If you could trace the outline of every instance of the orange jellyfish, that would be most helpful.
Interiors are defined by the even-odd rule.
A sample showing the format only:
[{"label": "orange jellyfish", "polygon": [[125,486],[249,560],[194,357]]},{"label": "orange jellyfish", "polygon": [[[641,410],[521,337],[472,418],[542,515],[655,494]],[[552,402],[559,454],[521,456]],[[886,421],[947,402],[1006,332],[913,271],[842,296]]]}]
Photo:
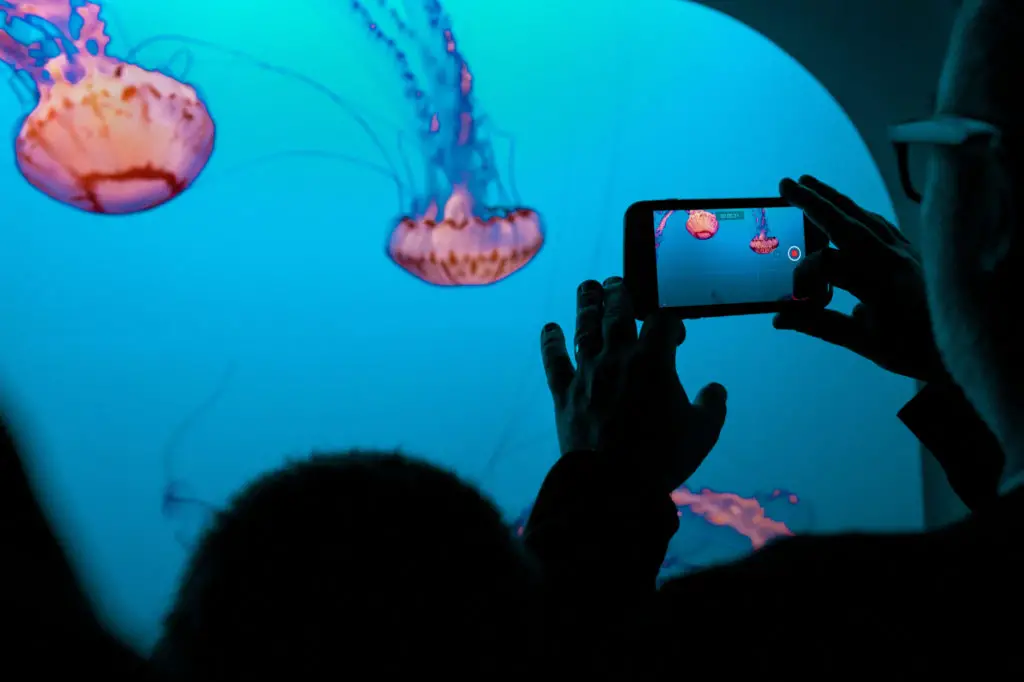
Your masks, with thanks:
[{"label": "orange jellyfish", "polygon": [[767,255],[772,253],[778,248],[779,244],[778,238],[769,235],[762,229],[751,241],[749,245],[753,252],[760,255]]},{"label": "orange jellyfish", "polygon": [[[507,195],[496,167],[492,145],[474,105],[472,74],[468,63],[458,49],[450,20],[440,2],[405,3],[408,12],[396,13],[385,0],[376,3],[381,13],[376,19],[361,0],[352,0],[351,8],[363,22],[369,35],[391,58],[406,97],[414,112],[423,154],[424,184],[402,216],[392,224],[385,251],[394,263],[423,282],[443,286],[477,286],[498,283],[524,267],[539,253],[545,241],[541,217],[535,210],[523,206],[513,191]],[[503,207],[486,204],[488,197],[500,197]],[[386,33],[377,19],[388,20],[393,27]],[[412,64],[419,64],[425,73],[415,73]]]},{"label": "orange jellyfish", "polygon": [[766,502],[782,499],[795,506],[800,501],[795,494],[780,490],[775,490],[768,496],[755,495],[751,497],[744,497],[732,492],[718,492],[705,488],[698,492],[682,487],[672,493],[672,498],[677,507],[677,513],[681,514],[683,509],[687,509],[702,518],[711,525],[727,527],[744,536],[749,540],[753,549],[760,549],[772,539],[782,536],[792,536],[795,532],[785,523],[767,516],[765,506]]},{"label": "orange jellyfish", "polygon": [[686,230],[695,238],[699,240],[709,240],[717,234],[719,227],[719,223],[717,218],[714,213],[704,210],[691,210],[686,223]]},{"label": "orange jellyfish", "polygon": [[753,210],[757,233],[751,241],[749,245],[753,252],[760,255],[768,255],[775,251],[779,245],[779,239],[769,234],[769,230],[766,209],[762,208]]},{"label": "orange jellyfish", "polygon": [[[0,5],[0,59],[17,71],[29,75],[38,90],[38,103],[23,121],[14,144],[17,167],[27,182],[54,200],[85,211],[100,214],[127,214],[148,210],[170,201],[186,190],[204,169],[214,150],[215,125],[205,105],[191,87],[157,71],[149,71],[131,63],[122,62],[106,53],[110,42],[98,3],[86,2],[73,7],[71,0],[39,0]],[[32,30],[43,21],[52,31]],[[45,52],[55,56],[39,57]]]},{"label": "orange jellyfish", "polygon": [[436,285],[484,285],[502,280],[525,266],[539,251],[544,240],[539,214],[529,209],[517,209],[484,218],[474,214],[473,197],[465,187],[457,186],[445,204],[443,214],[438,220],[437,204],[431,204],[420,218],[405,217],[391,234],[388,252],[396,264],[425,281]]}]

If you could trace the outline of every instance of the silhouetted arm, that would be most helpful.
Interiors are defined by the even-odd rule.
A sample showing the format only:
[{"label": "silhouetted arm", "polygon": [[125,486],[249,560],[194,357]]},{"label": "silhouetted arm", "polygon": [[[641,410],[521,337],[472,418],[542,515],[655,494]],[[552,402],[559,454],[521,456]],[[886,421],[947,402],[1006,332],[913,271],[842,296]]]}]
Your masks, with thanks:
[{"label": "silhouetted arm", "polygon": [[998,497],[999,483],[1005,463],[1005,456],[998,441],[959,388],[951,383],[927,384],[899,413],[899,417],[936,459],[944,471],[951,487],[969,509],[975,511],[995,502]]},{"label": "silhouetted arm", "polygon": [[550,580],[565,594],[576,593],[585,597],[600,594],[602,600],[628,599],[652,593],[670,540],[678,528],[677,510],[669,495],[660,493],[637,480],[627,468],[618,465],[617,457],[595,452],[575,452],[563,456],[546,477],[527,524],[524,538],[528,547],[540,560]]}]

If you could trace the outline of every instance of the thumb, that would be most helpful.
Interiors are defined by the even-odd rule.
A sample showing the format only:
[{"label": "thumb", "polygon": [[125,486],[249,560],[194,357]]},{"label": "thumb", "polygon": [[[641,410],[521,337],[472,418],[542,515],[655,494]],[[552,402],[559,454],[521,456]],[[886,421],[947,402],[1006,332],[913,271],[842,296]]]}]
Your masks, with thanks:
[{"label": "thumb", "polygon": [[773,318],[773,326],[777,329],[795,331],[856,352],[860,352],[864,336],[864,329],[862,320],[831,309],[820,309],[809,311],[799,311],[793,310],[780,312]]},{"label": "thumb", "polygon": [[702,414],[704,424],[708,430],[707,435],[710,440],[708,444],[709,451],[717,441],[725,422],[727,410],[727,391],[723,385],[716,383],[711,383],[700,390],[693,403],[695,409]]}]

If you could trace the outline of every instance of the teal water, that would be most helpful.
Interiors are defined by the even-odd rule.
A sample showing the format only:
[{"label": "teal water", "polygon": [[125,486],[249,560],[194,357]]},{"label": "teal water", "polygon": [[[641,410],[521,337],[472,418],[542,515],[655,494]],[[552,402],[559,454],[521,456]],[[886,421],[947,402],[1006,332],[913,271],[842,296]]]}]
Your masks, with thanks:
[{"label": "teal water", "polygon": [[[415,121],[395,67],[342,0],[224,1],[200,5],[113,0],[102,3],[116,57],[160,34],[191,39],[148,42],[136,55],[141,66],[165,70],[198,90],[218,125],[216,151],[195,185],[175,200],[146,213],[115,217],[90,214],[58,203],[24,182],[11,155],[0,163],[0,320],[0,377],[34,438],[34,478],[99,607],[114,627],[144,646],[152,641],[187,551],[178,540],[194,536],[202,505],[162,505],[170,479],[204,503],[216,506],[253,475],[314,449],[397,446],[441,463],[478,482],[513,517],[529,504],[557,451],[538,349],[539,328],[550,319],[572,329],[575,285],[621,271],[621,215],[637,199],[770,195],[782,176],[813,173],[890,218],[889,198],[867,150],[841,108],[804,69],[763,37],[722,15],[676,0],[572,2],[447,0],[444,4],[474,76],[475,104],[503,134],[493,142],[503,179],[512,179],[524,204],[542,213],[548,239],[538,256],[520,272],[490,287],[438,288],[415,279],[384,256],[385,238],[400,212],[393,181],[366,168],[383,161],[363,129],[311,80],[356,106],[391,153],[423,166],[410,137]],[[729,418],[719,446],[690,486],[751,495],[783,487],[799,495],[804,530],[911,528],[923,523],[917,443],[894,417],[913,386],[841,351],[772,328],[766,316],[692,322],[678,361],[682,380],[693,390],[714,379],[730,389]],[[715,559],[751,550],[747,537],[688,519],[673,550],[684,559],[692,547]],[[34,104],[0,87],[0,130],[15,130]],[[850,297],[838,295],[834,307],[852,308]],[[218,399],[197,411],[224,383]]]}]

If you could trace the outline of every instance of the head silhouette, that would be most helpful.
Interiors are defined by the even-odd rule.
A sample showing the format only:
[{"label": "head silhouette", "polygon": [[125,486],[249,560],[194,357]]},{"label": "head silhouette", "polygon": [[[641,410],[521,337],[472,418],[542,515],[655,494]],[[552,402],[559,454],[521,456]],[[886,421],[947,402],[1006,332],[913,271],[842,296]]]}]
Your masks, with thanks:
[{"label": "head silhouette", "polygon": [[264,476],[242,490],[201,539],[188,566],[153,659],[173,679],[207,680],[248,679],[338,679],[353,675],[378,677],[412,673],[487,676],[505,674],[528,656],[523,639],[532,620],[537,588],[535,569],[493,505],[451,473],[398,454],[356,452],[339,455],[317,455]]},{"label": "head silhouette", "polygon": [[1016,0],[965,0],[957,17],[939,83],[935,115],[971,119],[1002,128],[1002,137],[984,137],[959,145],[936,146],[931,150],[927,181],[923,189],[923,221],[921,242],[931,313],[937,341],[946,366],[1005,446],[1009,468],[1024,464],[1024,365],[1015,361],[1024,340],[1024,325],[1020,324],[1024,295],[1024,151],[1021,124],[1024,107],[1016,93],[1015,66],[1024,56],[1024,4]]}]

